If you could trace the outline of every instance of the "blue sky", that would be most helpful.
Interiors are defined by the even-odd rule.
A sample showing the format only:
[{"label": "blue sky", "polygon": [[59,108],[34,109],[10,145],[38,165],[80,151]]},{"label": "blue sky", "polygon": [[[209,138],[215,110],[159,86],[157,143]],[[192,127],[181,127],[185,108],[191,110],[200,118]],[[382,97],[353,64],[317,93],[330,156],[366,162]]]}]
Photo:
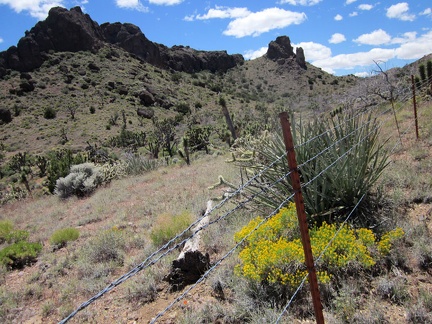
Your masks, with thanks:
[{"label": "blue sky", "polygon": [[336,75],[356,74],[363,75],[370,73],[375,67],[374,61],[379,62],[383,70],[407,64],[432,52],[432,0],[395,1],[325,0],[235,1],[221,0],[213,1],[191,0],[0,0],[0,52],[18,43],[19,39],[40,20],[44,20],[50,7],[57,6],[68,8],[79,6],[99,24],[106,22],[128,22],[139,26],[149,40],[168,46],[183,45],[200,50],[225,50],[231,54],[240,53],[247,59],[252,59],[265,54],[269,42],[282,35],[289,36],[294,47],[301,46],[304,50],[307,61],[316,66]]}]

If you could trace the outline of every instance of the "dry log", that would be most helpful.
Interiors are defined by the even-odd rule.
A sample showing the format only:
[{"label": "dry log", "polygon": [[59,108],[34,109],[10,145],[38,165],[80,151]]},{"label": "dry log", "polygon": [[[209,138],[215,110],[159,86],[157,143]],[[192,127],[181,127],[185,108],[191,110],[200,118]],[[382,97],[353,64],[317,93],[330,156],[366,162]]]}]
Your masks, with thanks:
[{"label": "dry log", "polygon": [[[201,252],[202,244],[201,236],[202,230],[194,235],[191,239],[187,241],[177,259],[173,261],[170,274],[165,278],[171,285],[171,290],[175,291],[181,289],[187,285],[195,283],[210,267],[210,261],[209,254]],[[209,213],[212,207],[212,202],[211,200],[207,202],[207,207],[204,216],[198,224],[193,228],[193,232],[208,225],[209,221]]]}]

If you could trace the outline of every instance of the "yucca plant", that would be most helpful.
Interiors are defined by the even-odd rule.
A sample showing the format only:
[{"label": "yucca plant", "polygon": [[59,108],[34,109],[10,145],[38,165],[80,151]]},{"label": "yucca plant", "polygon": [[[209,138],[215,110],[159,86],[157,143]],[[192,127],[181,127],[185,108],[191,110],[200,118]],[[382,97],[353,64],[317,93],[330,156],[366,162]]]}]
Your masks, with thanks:
[{"label": "yucca plant", "polygon": [[[307,213],[319,222],[326,221],[337,221],[340,216],[345,214],[355,206],[365,194],[362,206],[365,207],[370,194],[379,177],[388,163],[388,155],[384,148],[384,143],[379,141],[379,122],[369,113],[362,113],[348,112],[324,118],[316,117],[308,121],[300,120],[296,121],[291,117],[296,156],[303,187],[302,190]],[[285,154],[285,144],[280,134],[272,134],[255,146],[257,158],[240,164],[247,167],[246,172],[249,176],[263,170],[273,162],[278,160],[246,189],[249,193],[257,196],[256,200],[259,204],[273,208],[277,208],[282,201],[293,192],[288,174],[289,169]],[[374,221],[369,219],[368,212],[364,210],[357,214],[356,222],[363,226],[371,225]]]}]

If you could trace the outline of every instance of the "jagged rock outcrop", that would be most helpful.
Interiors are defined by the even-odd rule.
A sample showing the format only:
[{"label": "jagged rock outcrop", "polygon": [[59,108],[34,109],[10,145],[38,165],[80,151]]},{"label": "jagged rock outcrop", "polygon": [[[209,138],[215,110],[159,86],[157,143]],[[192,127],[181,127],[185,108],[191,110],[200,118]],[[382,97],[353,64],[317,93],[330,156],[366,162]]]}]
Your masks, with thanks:
[{"label": "jagged rock outcrop", "polygon": [[290,37],[284,36],[278,36],[275,41],[270,42],[267,50],[266,57],[272,60],[280,62],[282,65],[285,61],[285,59],[295,59],[296,63],[305,70],[307,68],[303,49],[301,47],[297,48],[295,54],[289,38]]},{"label": "jagged rock outcrop", "polygon": [[161,45],[161,51],[162,61],[165,62],[166,66],[174,70],[188,72],[190,73],[197,72],[204,70],[209,70],[212,72],[220,71],[225,72],[229,69],[236,66],[236,65],[243,64],[244,60],[243,56],[239,54],[230,55],[225,51],[198,51],[186,46],[173,46],[171,49]]},{"label": "jagged rock outcrop", "polygon": [[304,52],[302,48],[301,47],[297,47],[299,48],[296,48],[296,61],[301,67],[305,69],[307,68],[305,58]]},{"label": "jagged rock outcrop", "polygon": [[278,36],[275,41],[271,41],[269,44],[268,49],[266,55],[269,59],[275,60],[283,58],[286,58],[295,57],[295,56],[289,37],[285,36]]},{"label": "jagged rock outcrop", "polygon": [[0,53],[0,66],[20,71],[30,71],[42,65],[49,51],[93,51],[98,49],[103,46],[102,37],[102,33],[98,24],[91,19],[89,15],[82,13],[80,7],[76,7],[69,10],[59,7],[55,7],[50,10],[46,20],[38,22],[24,37],[20,39],[17,46],[10,47],[6,52]]},{"label": "jagged rock outcrop", "polygon": [[31,71],[41,66],[44,61],[48,58],[47,54],[51,51],[59,52],[66,51],[74,52],[81,51],[96,51],[106,44],[112,44],[122,48],[140,59],[157,66],[190,73],[208,69],[213,72],[226,70],[244,62],[243,55],[230,55],[225,51],[199,51],[183,46],[175,46],[171,48],[149,41],[137,26],[127,23],[105,23],[100,26],[87,15],[82,12],[79,6],[69,10],[59,7],[50,9],[47,19],[36,24],[24,37],[20,39],[17,46],[12,46],[6,51],[0,53],[0,77],[6,75],[9,69],[21,71]]},{"label": "jagged rock outcrop", "polygon": [[238,54],[234,55],[230,55],[225,51],[198,51],[186,46],[174,46],[169,48],[161,44],[154,43],[148,40],[138,27],[132,24],[110,23],[106,23],[101,25],[106,41],[122,48],[149,63],[164,68],[169,68],[177,71],[181,71],[190,73],[197,72],[204,70],[209,70],[213,72],[220,71],[224,72],[233,67],[244,62],[244,57]]},{"label": "jagged rock outcrop", "polygon": [[135,25],[128,23],[123,24],[116,22],[118,23],[103,23],[101,26],[105,40],[110,43],[118,46],[130,53],[134,54],[149,63],[154,65],[161,66],[162,64],[159,48],[159,46],[147,39],[140,29]]}]

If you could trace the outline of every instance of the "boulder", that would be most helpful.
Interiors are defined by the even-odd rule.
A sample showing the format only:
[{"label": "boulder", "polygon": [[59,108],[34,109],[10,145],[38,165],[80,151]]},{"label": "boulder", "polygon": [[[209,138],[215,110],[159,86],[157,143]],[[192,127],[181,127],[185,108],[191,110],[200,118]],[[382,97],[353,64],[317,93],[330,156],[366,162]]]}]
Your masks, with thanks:
[{"label": "boulder", "polygon": [[137,115],[144,118],[149,119],[151,119],[154,115],[154,110],[150,108],[138,108],[137,111]]}]

